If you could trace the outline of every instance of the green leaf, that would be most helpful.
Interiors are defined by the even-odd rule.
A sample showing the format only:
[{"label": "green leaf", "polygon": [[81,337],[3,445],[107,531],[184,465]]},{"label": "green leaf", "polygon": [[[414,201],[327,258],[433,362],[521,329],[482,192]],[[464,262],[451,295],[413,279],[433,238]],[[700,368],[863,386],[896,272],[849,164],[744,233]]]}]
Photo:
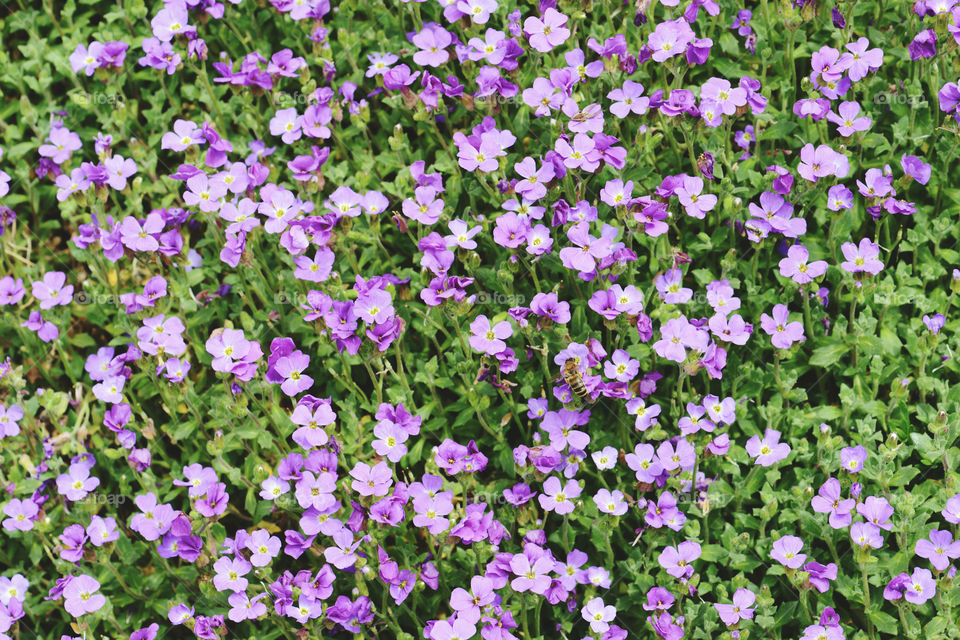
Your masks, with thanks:
[{"label": "green leaf", "polygon": [[727,559],[727,550],[721,545],[713,544],[709,544],[702,547],[701,559],[707,562],[716,562]]},{"label": "green leaf", "polygon": [[849,346],[841,342],[834,343],[819,347],[813,351],[809,361],[809,365],[821,367],[836,364],[839,359],[849,350]]},{"label": "green leaf", "polygon": [[96,342],[88,333],[81,333],[70,336],[68,340],[70,344],[79,348],[88,348],[96,346]]},{"label": "green leaf", "polygon": [[261,432],[259,427],[255,422],[251,421],[239,425],[233,432],[242,439],[247,440],[251,440],[257,438]]},{"label": "green leaf", "polygon": [[909,466],[899,468],[888,481],[889,486],[894,487],[904,486],[912,480],[919,472],[917,468]]},{"label": "green leaf", "polygon": [[775,617],[775,627],[781,627],[786,623],[794,620],[797,607],[797,601],[790,601],[778,607],[776,616]]},{"label": "green leaf", "polygon": [[179,422],[169,434],[172,441],[176,443],[187,439],[196,429],[196,423],[192,420],[184,420]]},{"label": "green leaf", "polygon": [[931,461],[939,458],[941,451],[935,444],[931,438],[925,434],[919,433],[911,433],[910,437],[924,461]]},{"label": "green leaf", "polygon": [[882,327],[880,333],[880,340],[883,351],[888,355],[898,355],[902,347],[902,343],[895,333],[886,327]]},{"label": "green leaf", "polygon": [[900,632],[899,623],[893,616],[878,610],[870,610],[869,617],[873,622],[877,630],[883,633],[892,635],[896,635]]}]

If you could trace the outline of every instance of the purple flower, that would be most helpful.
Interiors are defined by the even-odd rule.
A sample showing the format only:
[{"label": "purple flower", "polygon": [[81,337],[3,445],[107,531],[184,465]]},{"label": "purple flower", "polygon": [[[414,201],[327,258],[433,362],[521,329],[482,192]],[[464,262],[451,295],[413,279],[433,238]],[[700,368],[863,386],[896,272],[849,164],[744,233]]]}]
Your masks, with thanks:
[{"label": "purple flower", "polygon": [[696,460],[696,453],[694,447],[684,438],[680,438],[675,444],[670,441],[661,442],[657,449],[657,454],[663,468],[667,471],[672,471],[692,468]]},{"label": "purple flower", "polygon": [[910,575],[906,573],[901,573],[894,577],[885,588],[883,594],[884,599],[892,601],[901,599],[907,590],[907,586],[910,582]]},{"label": "purple flower", "polygon": [[734,141],[741,149],[749,149],[755,140],[755,133],[752,125],[747,125],[743,131],[736,131]]},{"label": "purple flower", "polygon": [[195,33],[195,28],[188,25],[189,17],[187,3],[168,3],[152,20],[151,25],[154,36],[163,42],[168,42],[178,35]]},{"label": "purple flower", "polygon": [[181,119],[177,119],[174,124],[173,131],[165,133],[161,139],[161,149],[176,151],[183,151],[193,145],[201,143],[204,140],[202,130],[193,122]]},{"label": "purple flower", "polygon": [[164,218],[157,213],[150,213],[142,223],[131,216],[127,216],[120,222],[119,229],[123,245],[134,251],[152,252],[159,250],[159,242],[155,236],[161,233],[165,225]]},{"label": "purple flower", "polygon": [[850,273],[864,272],[876,275],[884,268],[883,262],[879,260],[879,246],[867,238],[862,238],[858,246],[851,242],[847,242],[842,245],[841,249],[846,260],[840,265],[844,270]]},{"label": "purple flower", "polygon": [[947,500],[944,509],[940,512],[946,521],[955,524],[960,524],[960,494],[956,494]]},{"label": "purple flower", "polygon": [[936,44],[937,38],[936,32],[932,29],[927,29],[918,33],[908,46],[908,50],[911,60],[915,61],[921,58],[931,58],[935,56],[937,52]]},{"label": "purple flower", "polygon": [[591,631],[595,633],[605,633],[610,627],[609,623],[613,621],[616,616],[617,610],[615,606],[605,604],[601,597],[594,597],[585,604],[581,611],[582,618],[589,623]]},{"label": "purple flower", "polygon": [[801,162],[798,166],[797,171],[806,180],[816,182],[821,178],[833,175],[842,179],[849,173],[849,159],[843,154],[835,151],[827,145],[821,145],[815,148],[812,144],[808,143],[801,150]]},{"label": "purple flower", "polygon": [[668,611],[663,611],[655,617],[651,616],[647,617],[647,622],[651,625],[657,635],[664,640],[681,640],[684,636],[684,617],[680,616],[675,619]]},{"label": "purple flower", "polygon": [[115,518],[109,517],[103,518],[95,514],[86,529],[86,533],[93,545],[99,547],[110,542],[116,541],[119,537],[119,532]]},{"label": "purple flower", "polygon": [[350,472],[353,481],[351,485],[352,489],[363,496],[385,496],[393,482],[393,475],[387,463],[380,462],[372,467],[362,462],[358,462]]},{"label": "purple flower", "polygon": [[268,596],[268,592],[264,591],[251,599],[245,592],[240,591],[232,594],[228,597],[228,603],[231,607],[226,616],[232,621],[237,622],[241,622],[245,620],[255,620],[267,614],[267,605],[260,600]]},{"label": "purple flower", "polygon": [[859,116],[860,110],[860,105],[856,102],[846,101],[841,103],[838,108],[838,114],[832,111],[827,114],[827,119],[838,126],[838,133],[844,137],[848,137],[854,133],[869,130],[873,120],[866,116]]},{"label": "purple flower", "polygon": [[13,276],[6,276],[0,279],[0,306],[4,306],[16,304],[22,300],[25,294],[24,282],[22,278],[18,278],[14,279]]},{"label": "purple flower", "polygon": [[713,101],[720,106],[723,115],[732,116],[736,113],[738,108],[747,105],[747,91],[741,87],[733,88],[728,80],[722,78],[712,77],[702,85],[700,95],[700,100],[709,100]]},{"label": "purple flower", "polygon": [[144,39],[141,45],[145,55],[138,59],[139,66],[149,67],[166,71],[168,75],[173,75],[176,71],[182,61],[180,54],[175,52],[170,42],[160,42],[160,40],[154,37]]},{"label": "purple flower", "polygon": [[700,353],[706,353],[709,340],[709,334],[689,322],[684,316],[669,320],[661,328],[661,339],[653,345],[654,349],[659,356],[675,362],[681,363],[685,361],[687,356],[686,349],[692,349]]},{"label": "purple flower", "polygon": [[925,325],[934,335],[938,334],[945,324],[945,316],[938,313],[931,316],[925,314],[922,318],[922,320]]},{"label": "purple flower", "polygon": [[806,284],[824,275],[828,266],[826,261],[819,261],[809,262],[809,252],[805,247],[799,244],[795,244],[788,249],[787,256],[779,261],[780,274],[784,276],[789,277],[799,284]]},{"label": "purple flower", "polygon": [[59,494],[64,495],[67,500],[74,501],[78,501],[83,499],[100,484],[100,480],[95,477],[90,477],[90,466],[83,464],[71,464],[67,473],[59,475],[56,482]]},{"label": "purple flower", "polygon": [[807,555],[799,552],[803,546],[803,541],[798,537],[791,535],[786,535],[775,541],[771,552],[771,557],[790,569],[799,569],[803,564],[806,559]]},{"label": "purple flower", "polygon": [[694,39],[695,35],[684,18],[659,23],[649,37],[647,44],[652,51],[652,59],[657,62],[662,62],[674,56],[683,54],[688,44]]},{"label": "purple flower", "polygon": [[522,553],[513,555],[509,562],[510,571],[516,576],[510,583],[511,588],[518,593],[529,591],[540,594],[545,593],[551,582],[551,578],[547,575],[554,570],[554,562],[546,553],[530,559],[526,550]]},{"label": "purple flower", "polygon": [[40,311],[32,311],[25,322],[20,325],[36,332],[39,338],[44,342],[51,342],[59,337],[59,329],[51,322],[44,320]]},{"label": "purple flower", "polygon": [[66,561],[76,563],[82,559],[83,555],[83,545],[88,539],[86,532],[83,526],[78,524],[72,524],[65,528],[63,534],[59,536],[61,546],[60,557]]},{"label": "purple flower", "polygon": [[849,43],[845,47],[848,51],[843,54],[839,62],[841,66],[846,68],[850,80],[857,82],[862,79],[870,72],[879,69],[883,62],[883,52],[880,48],[868,49],[870,44],[868,38],[860,37],[857,41]]},{"label": "purple flower", "polygon": [[504,490],[503,494],[508,503],[516,507],[522,506],[538,494],[536,492],[532,492],[529,486],[525,483],[518,483],[512,487]]},{"label": "purple flower", "polygon": [[215,329],[205,344],[206,351],[213,357],[212,367],[214,371],[225,373],[233,373],[239,380],[246,381],[252,379],[257,367],[256,363],[263,355],[260,345],[254,341],[247,341],[242,330],[234,329]]},{"label": "purple flower", "polygon": [[767,467],[772,465],[786,458],[792,450],[788,444],[779,442],[781,432],[767,428],[762,439],[757,435],[752,436],[747,442],[745,446],[748,454],[755,458],[755,464]]},{"label": "purple flower", "polygon": [[153,623],[148,626],[135,631],[131,634],[129,640],[155,640],[160,627],[157,623]]},{"label": "purple flower", "polygon": [[845,636],[841,628],[837,627],[817,625],[810,625],[805,628],[800,640],[844,640]]},{"label": "purple flower", "polygon": [[584,133],[577,133],[574,137],[572,146],[565,137],[558,138],[555,143],[555,150],[563,159],[564,166],[570,169],[580,168],[591,173],[598,169],[602,158],[600,153],[596,148],[595,141],[588,135]]},{"label": "purple flower", "polygon": [[634,379],[639,372],[639,361],[630,357],[626,350],[620,349],[616,349],[610,359],[604,363],[604,373],[608,378],[612,378],[620,382],[628,382]]},{"label": "purple flower", "polygon": [[407,446],[404,444],[410,435],[398,424],[388,421],[379,421],[374,429],[374,436],[378,439],[373,441],[373,447],[377,454],[386,457],[390,462],[397,463],[407,452]]},{"label": "purple flower", "polygon": [[63,590],[64,602],[64,607],[74,618],[78,618],[85,614],[95,612],[104,606],[106,601],[105,597],[97,592],[100,588],[100,583],[90,575],[82,574],[72,578]]},{"label": "purple flower", "polygon": [[450,607],[457,612],[457,620],[462,619],[475,624],[480,621],[482,608],[494,602],[496,595],[493,589],[493,582],[488,578],[481,576],[472,576],[469,591],[461,587],[454,588],[450,597]]},{"label": "purple flower", "polygon": [[96,70],[100,66],[99,60],[104,48],[104,44],[94,40],[89,46],[82,44],[78,44],[76,48],[69,57],[69,61],[74,72],[78,72],[83,71],[88,77],[93,75]]},{"label": "purple flower", "polygon": [[828,521],[831,527],[835,529],[841,529],[850,525],[852,521],[851,513],[856,504],[856,500],[851,498],[842,499],[842,488],[839,480],[830,477],[820,488],[817,496],[812,498],[811,505],[816,513],[830,513]]},{"label": "purple flower", "polygon": [[280,389],[288,396],[293,397],[309,389],[313,384],[313,378],[303,373],[309,367],[310,357],[298,350],[287,356],[282,357],[277,361],[275,369],[278,375],[284,379]]},{"label": "purple flower", "polygon": [[675,598],[671,592],[665,588],[661,587],[653,587],[647,593],[647,602],[642,605],[644,609],[648,611],[667,610],[671,608],[675,600]]},{"label": "purple flower", "polygon": [[924,186],[929,182],[932,172],[932,167],[917,156],[903,154],[901,157],[901,166],[905,173]]},{"label": "purple flower", "polygon": [[23,409],[19,406],[14,404],[8,407],[0,404],[0,439],[7,437],[12,437],[20,434],[20,428],[18,423],[24,416]]},{"label": "purple flower", "polygon": [[841,467],[850,473],[857,473],[862,470],[868,454],[867,450],[862,445],[858,445],[854,447],[846,447],[841,450]]},{"label": "purple flower", "polygon": [[50,309],[56,306],[69,304],[72,300],[74,288],[73,285],[65,285],[66,281],[66,276],[63,272],[55,271],[53,272],[46,272],[41,280],[32,282],[32,294],[36,299],[40,301],[40,308],[44,310]]},{"label": "purple flower", "polygon": [[608,93],[605,97],[616,102],[610,108],[611,113],[621,119],[626,117],[631,114],[638,115],[643,115],[648,111],[650,104],[650,98],[643,96],[644,86],[641,84],[630,80],[626,80],[621,88],[615,89]]},{"label": "purple flower", "polygon": [[34,526],[34,520],[39,513],[39,506],[29,498],[22,500],[14,498],[4,505],[3,510],[4,515],[8,516],[2,523],[4,528],[9,531],[30,531]]},{"label": "purple flower", "polygon": [[416,64],[423,66],[439,67],[449,59],[449,54],[445,49],[453,43],[453,34],[435,23],[429,23],[410,40],[419,50],[414,54],[413,59]]},{"label": "purple flower", "polygon": [[284,109],[278,110],[270,121],[269,125],[271,135],[280,136],[283,142],[289,145],[298,140],[302,137],[302,130],[303,118],[297,112],[296,107],[292,107]]},{"label": "purple flower", "polygon": [[241,592],[245,590],[249,581],[244,576],[251,571],[252,565],[241,557],[234,558],[222,557],[214,563],[213,567],[216,573],[213,579],[213,584],[218,591],[224,591]]},{"label": "purple flower", "polygon": [[263,567],[269,565],[272,560],[279,554],[281,543],[279,538],[271,535],[266,529],[256,529],[251,533],[246,542],[245,547],[251,553],[250,562],[254,567]]},{"label": "purple flower", "polygon": [[[458,616],[452,622],[448,620],[439,620],[434,622],[430,630],[429,638],[432,640],[457,640],[465,638],[472,638],[476,633],[476,627],[469,617],[464,617]],[[466,4],[466,0],[460,0],[460,4]]]},{"label": "purple flower", "polygon": [[133,515],[130,522],[130,528],[139,533],[148,541],[153,541],[158,539],[169,530],[177,514],[169,504],[158,504],[156,497],[153,492],[134,497],[134,503],[141,512]]},{"label": "purple flower", "polygon": [[853,205],[853,192],[845,186],[841,184],[833,185],[828,191],[827,196],[827,208],[833,211],[839,211],[842,209],[850,209]]},{"label": "purple flower", "polygon": [[800,321],[789,322],[789,311],[785,304],[778,304],[773,307],[772,317],[764,312],[761,316],[761,328],[772,337],[771,341],[774,347],[788,349],[796,342],[801,342],[805,340],[804,329]]},{"label": "purple flower", "polygon": [[918,540],[915,546],[915,552],[917,556],[928,559],[937,571],[944,571],[949,567],[951,561],[960,557],[960,541],[954,541],[950,532],[946,530],[940,530],[932,529],[929,534],[929,539]]},{"label": "purple flower", "polygon": [[715,603],[714,606],[725,625],[730,626],[736,625],[739,621],[753,619],[754,611],[753,606],[756,600],[756,595],[748,589],[740,588],[733,595],[732,604],[725,604]]},{"label": "purple flower", "polygon": [[915,568],[909,579],[906,583],[906,588],[904,596],[907,601],[919,605],[924,603],[936,595],[936,583],[930,570],[923,568]]},{"label": "purple flower", "polygon": [[574,509],[574,500],[580,496],[582,490],[578,482],[570,478],[563,486],[557,476],[551,476],[544,482],[543,491],[537,498],[542,508],[546,511],[554,511],[559,515],[571,514]]},{"label": "purple flower", "polygon": [[871,523],[857,522],[852,525],[850,529],[850,537],[854,544],[861,547],[869,549],[877,549],[883,546],[883,539],[879,528]]},{"label": "purple flower", "polygon": [[[881,497],[869,496],[861,503],[857,504],[857,513],[864,517],[868,521],[881,529],[888,530],[892,530],[892,524],[888,521],[894,512],[894,508],[888,503],[886,499]],[[854,492],[854,487],[860,483],[855,483],[851,488],[851,494],[857,497],[857,493]]]},{"label": "purple flower", "polygon": [[714,209],[718,201],[718,197],[713,194],[703,194],[704,182],[702,178],[696,177],[684,176],[681,186],[675,191],[682,207],[683,205],[688,216],[703,220],[707,213]]},{"label": "purple flower", "polygon": [[960,123],[960,85],[955,82],[948,82],[938,91],[938,100],[941,111],[953,116],[956,121]]},{"label": "purple flower", "polygon": [[542,18],[531,16],[524,21],[523,30],[527,34],[530,45],[536,50],[542,53],[546,53],[563,43],[569,38],[571,31],[567,27],[567,17],[550,6],[543,14]]},{"label": "purple flower", "polygon": [[692,562],[701,556],[702,551],[701,545],[693,541],[688,540],[681,543],[675,547],[671,546],[666,547],[658,556],[658,562],[660,566],[666,570],[669,575],[679,579],[684,578],[689,579],[694,573]]},{"label": "purple flower", "polygon": [[107,158],[103,162],[104,166],[108,174],[107,184],[114,189],[121,191],[127,187],[127,179],[137,173],[137,167],[134,160],[119,155],[115,155]]},{"label": "purple flower", "polygon": [[836,580],[838,573],[838,568],[835,563],[831,563],[825,566],[817,562],[809,562],[803,566],[802,570],[809,574],[809,582],[821,593],[826,593],[829,589],[830,581]]},{"label": "purple flower", "polygon": [[48,144],[41,145],[38,150],[41,157],[48,158],[54,163],[58,165],[62,164],[70,158],[73,152],[79,150],[82,146],[82,142],[78,134],[70,131],[62,126],[56,126],[52,128],[48,138]]},{"label": "purple flower", "polygon": [[485,315],[480,315],[470,324],[471,336],[469,340],[470,346],[477,351],[493,356],[506,350],[505,340],[513,335],[513,329],[508,321],[502,321],[493,326]]}]

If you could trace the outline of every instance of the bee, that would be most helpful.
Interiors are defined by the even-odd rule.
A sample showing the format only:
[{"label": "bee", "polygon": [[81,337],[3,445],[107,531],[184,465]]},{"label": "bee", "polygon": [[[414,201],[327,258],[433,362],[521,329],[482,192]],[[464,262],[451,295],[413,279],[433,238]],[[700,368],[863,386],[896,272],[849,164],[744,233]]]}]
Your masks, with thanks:
[{"label": "bee", "polygon": [[593,399],[585,386],[582,374],[579,367],[579,360],[576,358],[569,358],[564,363],[562,369],[562,377],[564,381],[570,388],[573,394],[582,400],[593,404]]},{"label": "bee", "polygon": [[747,233],[748,237],[752,234],[759,239],[764,239],[765,235],[764,231],[755,225],[748,221],[744,223],[744,227]]},{"label": "bee", "polygon": [[573,122],[582,123],[586,122],[597,115],[597,108],[591,105],[580,111],[570,118]]}]

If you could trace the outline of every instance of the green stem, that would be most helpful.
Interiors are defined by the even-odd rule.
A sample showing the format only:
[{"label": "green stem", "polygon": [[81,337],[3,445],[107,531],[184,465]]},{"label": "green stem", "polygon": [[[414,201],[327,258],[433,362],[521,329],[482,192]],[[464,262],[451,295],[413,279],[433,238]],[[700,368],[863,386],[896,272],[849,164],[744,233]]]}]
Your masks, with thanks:
[{"label": "green stem", "polygon": [[870,587],[868,579],[867,564],[865,561],[861,563],[861,572],[864,595],[865,614],[866,618],[868,633],[871,639],[871,640],[875,640],[875,632],[873,623],[870,617],[870,611],[871,607],[870,600]]}]

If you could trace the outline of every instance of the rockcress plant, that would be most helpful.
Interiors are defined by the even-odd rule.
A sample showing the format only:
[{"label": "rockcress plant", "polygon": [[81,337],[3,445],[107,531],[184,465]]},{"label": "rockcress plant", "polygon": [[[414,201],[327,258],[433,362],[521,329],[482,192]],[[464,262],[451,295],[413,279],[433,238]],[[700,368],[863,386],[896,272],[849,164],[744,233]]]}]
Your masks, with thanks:
[{"label": "rockcress plant", "polygon": [[4,7],[0,110],[0,505],[0,638],[424,638],[431,640],[570,638],[946,639],[960,637],[960,593],[955,584],[960,548],[960,369],[954,357],[960,232],[960,5],[955,1],[766,0],[750,7],[707,0],[412,1],[214,0],[45,1]]}]

